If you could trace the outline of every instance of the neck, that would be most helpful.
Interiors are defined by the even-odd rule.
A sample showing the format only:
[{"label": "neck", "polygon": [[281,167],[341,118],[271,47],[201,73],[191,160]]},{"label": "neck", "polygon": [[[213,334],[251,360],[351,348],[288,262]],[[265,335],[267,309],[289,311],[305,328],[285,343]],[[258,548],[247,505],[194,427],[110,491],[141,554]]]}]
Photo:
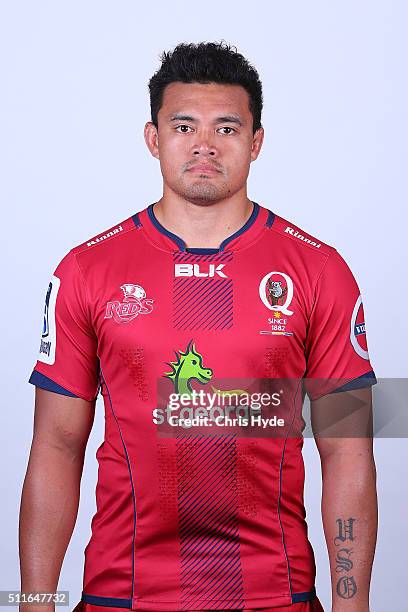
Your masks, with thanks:
[{"label": "neck", "polygon": [[188,248],[218,248],[222,241],[240,229],[249,218],[253,210],[253,205],[247,196],[245,187],[233,196],[219,201],[202,204],[198,204],[187,200],[174,193],[165,192],[162,198],[154,204],[154,213],[158,221],[168,230],[183,239]]}]

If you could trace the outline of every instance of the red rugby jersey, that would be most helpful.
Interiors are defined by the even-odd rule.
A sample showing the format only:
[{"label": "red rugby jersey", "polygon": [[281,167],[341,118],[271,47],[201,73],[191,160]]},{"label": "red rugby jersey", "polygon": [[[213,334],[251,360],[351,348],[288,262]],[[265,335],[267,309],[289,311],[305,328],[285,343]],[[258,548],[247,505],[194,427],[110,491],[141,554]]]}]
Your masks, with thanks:
[{"label": "red rugby jersey", "polygon": [[48,390],[92,401],[101,391],[105,408],[105,438],[98,450],[97,512],[92,520],[92,536],[86,548],[82,600],[90,604],[153,611],[245,609],[276,607],[314,598],[315,565],[312,548],[308,540],[303,501],[304,469],[302,455],[303,436],[289,436],[290,425],[300,421],[304,393],[296,382],[279,412],[288,419],[280,436],[265,435],[238,425],[223,434],[221,426],[174,434],[160,431],[165,412],[158,410],[161,394],[204,389],[225,391],[245,387],[247,381],[318,379],[324,381],[308,394],[313,398],[336,390],[376,383],[367,351],[363,310],[357,282],[338,252],[255,202],[250,218],[241,229],[222,242],[218,249],[187,248],[183,240],[165,229],[154,216],[154,204],[71,251],[62,259],[47,289],[40,353],[29,382]]}]

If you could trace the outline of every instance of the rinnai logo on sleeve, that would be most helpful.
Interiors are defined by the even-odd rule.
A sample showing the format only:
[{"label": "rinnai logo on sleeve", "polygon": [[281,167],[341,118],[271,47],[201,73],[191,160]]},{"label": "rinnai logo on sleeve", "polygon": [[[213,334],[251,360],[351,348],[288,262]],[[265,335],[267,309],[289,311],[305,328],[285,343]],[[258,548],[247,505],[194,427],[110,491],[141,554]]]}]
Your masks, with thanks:
[{"label": "rinnai logo on sleeve", "polygon": [[53,365],[55,361],[56,339],[56,330],[55,309],[57,296],[60,285],[60,279],[54,275],[53,275],[48,287],[45,300],[43,327],[40,345],[38,360],[49,365]]},{"label": "rinnai logo on sleeve", "polygon": [[285,230],[285,233],[289,233],[289,234],[306,243],[317,248],[321,248],[321,244],[303,235],[299,232],[293,228],[289,226],[287,226]]},{"label": "rinnai logo on sleeve", "polygon": [[227,275],[221,270],[226,264],[220,264],[216,266],[215,264],[209,264],[205,267],[205,271],[200,269],[200,264],[181,263],[183,264],[175,264],[175,277],[196,277],[211,278],[217,275],[223,278],[227,278]]},{"label": "rinnai logo on sleeve", "polygon": [[93,239],[87,242],[87,246],[89,247],[99,243],[117,234],[122,231],[123,231],[123,229],[122,225],[117,226],[117,227],[110,231],[105,234],[100,235]]},{"label": "rinnai logo on sleeve", "polygon": [[129,283],[125,283],[119,288],[124,292],[124,297],[122,303],[117,300],[107,302],[106,306],[105,317],[103,318],[112,318],[117,323],[127,323],[133,320],[140,314],[149,314],[153,309],[153,299],[146,298],[146,291],[139,285]]}]

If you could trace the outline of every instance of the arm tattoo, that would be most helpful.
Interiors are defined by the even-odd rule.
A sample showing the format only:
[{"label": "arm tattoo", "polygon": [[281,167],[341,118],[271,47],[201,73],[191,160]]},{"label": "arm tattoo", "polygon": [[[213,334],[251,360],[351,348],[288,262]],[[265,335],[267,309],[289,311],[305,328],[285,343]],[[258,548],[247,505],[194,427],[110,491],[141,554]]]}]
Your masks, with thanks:
[{"label": "arm tattoo", "polygon": [[[339,546],[346,543],[354,541],[353,525],[356,519],[351,517],[345,520],[338,518],[337,520],[338,534],[334,539],[335,546]],[[357,586],[354,577],[349,575],[342,575],[339,579],[336,585],[336,591],[339,596],[344,599],[350,599],[357,593]],[[354,549],[344,546],[338,549],[336,555],[336,567],[335,565],[336,572],[347,573],[353,568],[353,563],[350,558]]]}]

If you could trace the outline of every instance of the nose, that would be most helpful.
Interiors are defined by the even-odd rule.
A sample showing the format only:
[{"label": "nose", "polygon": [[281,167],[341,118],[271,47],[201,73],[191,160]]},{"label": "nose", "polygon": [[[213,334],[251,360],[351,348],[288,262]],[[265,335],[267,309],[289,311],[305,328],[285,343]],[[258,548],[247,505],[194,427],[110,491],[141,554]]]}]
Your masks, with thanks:
[{"label": "nose", "polygon": [[197,133],[197,139],[193,147],[193,156],[208,156],[215,157],[217,154],[217,149],[211,137],[207,134],[201,134]]}]

